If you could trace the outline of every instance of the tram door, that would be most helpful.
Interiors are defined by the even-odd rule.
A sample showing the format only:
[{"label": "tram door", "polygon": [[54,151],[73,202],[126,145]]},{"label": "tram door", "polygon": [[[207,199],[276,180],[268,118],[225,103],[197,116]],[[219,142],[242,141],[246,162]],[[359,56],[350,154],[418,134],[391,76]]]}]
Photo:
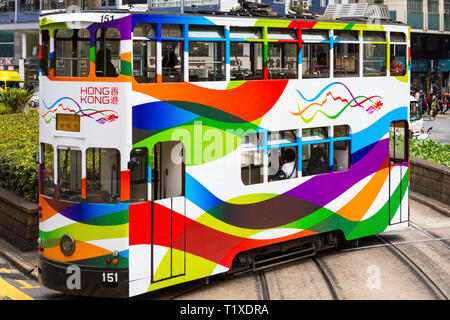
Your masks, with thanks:
[{"label": "tram door", "polygon": [[153,237],[152,246],[152,265],[153,281],[157,281],[185,274],[185,247],[186,243],[185,230],[186,226],[185,211],[185,151],[182,143],[178,141],[159,142],[154,146],[152,157],[152,230]]},{"label": "tram door", "polygon": [[403,165],[408,161],[408,152],[409,140],[407,122],[402,120],[392,122],[390,126],[389,137],[389,189],[390,196],[389,201],[389,215],[390,225],[407,221],[408,221],[409,212],[408,211],[408,189],[408,179],[404,180],[408,167]]}]

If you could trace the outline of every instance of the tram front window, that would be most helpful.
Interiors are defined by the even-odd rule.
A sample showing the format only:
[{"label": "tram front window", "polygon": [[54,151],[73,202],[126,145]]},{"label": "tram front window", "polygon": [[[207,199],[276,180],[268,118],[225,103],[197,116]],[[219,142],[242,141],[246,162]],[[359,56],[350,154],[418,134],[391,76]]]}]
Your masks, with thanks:
[{"label": "tram front window", "polygon": [[101,148],[88,148],[86,154],[86,191],[87,201],[93,203],[116,203],[120,201],[120,153],[117,149]]},{"label": "tram front window", "polygon": [[41,171],[42,171],[41,178],[41,194],[53,197],[54,195],[54,153],[53,146],[50,144],[41,143],[42,164]]},{"label": "tram front window", "polygon": [[62,148],[58,150],[58,198],[60,199],[72,201],[81,201],[81,187],[82,183],[81,174],[81,150],[74,150],[70,148]]}]

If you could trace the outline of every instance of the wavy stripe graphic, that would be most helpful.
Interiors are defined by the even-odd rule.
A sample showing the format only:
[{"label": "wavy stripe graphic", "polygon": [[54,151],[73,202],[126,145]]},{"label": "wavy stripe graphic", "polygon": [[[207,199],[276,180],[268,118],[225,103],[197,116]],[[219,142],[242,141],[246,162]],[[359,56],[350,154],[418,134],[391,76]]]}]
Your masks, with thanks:
[{"label": "wavy stripe graphic", "polygon": [[[43,99],[44,106],[48,111],[40,115],[48,125],[52,120],[57,118],[53,114],[61,108],[65,111],[68,111],[74,114],[80,115],[82,117],[86,117],[94,119],[98,123],[103,124],[109,122],[115,121],[119,118],[118,113],[114,110],[106,109],[102,110],[92,109],[93,108],[86,109],[82,109],[80,105],[73,99],[69,97],[64,97],[57,99],[49,108]],[[71,101],[78,107],[78,111],[74,110],[64,106],[60,101],[67,100]],[[97,114],[101,114],[101,117],[96,119],[92,116]],[[46,116],[51,113],[53,115],[47,119]],[[88,111],[93,111],[89,113]]]},{"label": "wavy stripe graphic", "polygon": [[[349,106],[352,108],[356,107],[360,107],[366,110],[370,114],[379,109],[383,105],[382,101],[382,97],[377,95],[373,95],[369,97],[362,95],[355,97],[349,88],[344,84],[340,82],[333,82],[323,88],[317,95],[310,99],[306,98],[299,89],[295,90],[298,92],[302,99],[308,102],[312,102],[303,109],[300,108],[300,104],[297,104],[298,112],[294,112],[290,111],[291,114],[295,116],[300,116],[304,122],[309,123],[313,120],[318,113],[325,115],[329,119],[335,119],[341,115]],[[347,104],[334,115],[329,114],[322,110],[318,110],[309,118],[305,118],[302,114],[312,107],[315,106],[323,107],[328,100],[329,95],[335,101],[340,101]],[[350,95],[352,99],[349,100],[340,96],[335,97],[331,91],[327,91],[325,98],[322,102],[315,102],[327,89],[336,85],[342,85]],[[372,104],[368,107],[363,104],[368,101]],[[362,98],[362,102],[358,100]],[[374,99],[378,99],[375,102]]]}]

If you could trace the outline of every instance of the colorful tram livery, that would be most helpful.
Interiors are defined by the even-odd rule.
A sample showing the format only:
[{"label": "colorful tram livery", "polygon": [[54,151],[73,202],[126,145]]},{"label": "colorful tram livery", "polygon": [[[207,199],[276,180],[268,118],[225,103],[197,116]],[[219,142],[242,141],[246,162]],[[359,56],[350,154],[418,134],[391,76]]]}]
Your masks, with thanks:
[{"label": "colorful tram livery", "polygon": [[275,263],[280,256],[292,258],[336,245],[338,239],[352,240],[408,225],[408,140],[410,45],[408,26],[391,23],[381,24],[230,16],[174,15],[120,12],[86,12],[70,15],[62,13],[40,16],[40,50],[41,58],[39,246],[41,282],[48,287],[71,294],[112,297],[128,297],[196,279],[249,267],[256,269]]}]

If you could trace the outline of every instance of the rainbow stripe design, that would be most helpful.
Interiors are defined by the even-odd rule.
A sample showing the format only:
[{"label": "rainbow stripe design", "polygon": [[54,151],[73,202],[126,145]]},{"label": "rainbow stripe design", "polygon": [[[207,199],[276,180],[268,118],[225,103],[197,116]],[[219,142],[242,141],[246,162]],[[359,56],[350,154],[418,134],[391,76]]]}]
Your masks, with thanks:
[{"label": "rainbow stripe design", "polygon": [[[41,116],[44,124],[49,124],[58,110],[79,114],[95,133],[117,126],[115,134],[105,135],[112,146],[116,142],[122,156],[129,155],[132,148],[148,148],[148,191],[152,191],[152,151],[158,142],[180,140],[185,147],[186,170],[184,178],[185,194],[179,209],[158,201],[130,203],[130,174],[125,161],[121,162],[121,200],[120,204],[65,203],[55,198],[40,196],[40,204],[43,209],[39,234],[42,240],[43,256],[58,261],[89,267],[129,268],[129,292],[130,296],[227,271],[238,253],[254,248],[339,229],[348,241],[385,231],[407,206],[408,194],[408,162],[389,165],[389,132],[392,121],[408,119],[408,108],[399,97],[409,95],[409,77],[363,78],[349,79],[267,80],[267,59],[264,63],[265,81],[220,81],[216,83],[163,83],[160,69],[155,84],[138,83],[132,76],[132,31],[138,23],[148,22],[156,25],[157,34],[148,40],[165,41],[160,32],[162,24],[182,24],[186,40],[189,25],[235,25],[234,18],[168,15],[123,14],[109,23],[83,22],[91,33],[90,75],[84,78],[55,77],[53,52],[50,73],[44,80],[51,84],[74,86],[74,92],[87,83],[100,86],[123,85],[120,107],[85,107],[74,97],[44,96]],[[241,144],[248,131],[265,132],[340,125],[351,126],[350,146],[351,168],[345,171],[247,186],[242,183],[240,168]],[[121,31],[121,74],[116,78],[100,79],[95,74],[95,30],[113,26]],[[298,46],[302,47],[301,34],[303,29],[365,30],[384,31],[387,26],[361,24],[243,18],[239,22],[241,26],[261,27],[263,31],[262,43],[267,57],[268,43],[268,28],[278,27],[298,28]],[[70,233],[76,241],[76,252],[68,258],[59,250],[59,240],[64,233]],[[54,30],[69,27],[55,15],[40,23],[42,28],[50,30],[52,38]],[[119,265],[107,265],[104,261],[115,251],[119,252]],[[224,40],[228,48],[231,41],[256,41],[252,39],[230,39],[229,30],[226,26]],[[86,179],[83,175],[83,195],[85,199]],[[98,21],[98,13],[91,13],[94,21]],[[189,50],[185,40],[184,50]]]}]

